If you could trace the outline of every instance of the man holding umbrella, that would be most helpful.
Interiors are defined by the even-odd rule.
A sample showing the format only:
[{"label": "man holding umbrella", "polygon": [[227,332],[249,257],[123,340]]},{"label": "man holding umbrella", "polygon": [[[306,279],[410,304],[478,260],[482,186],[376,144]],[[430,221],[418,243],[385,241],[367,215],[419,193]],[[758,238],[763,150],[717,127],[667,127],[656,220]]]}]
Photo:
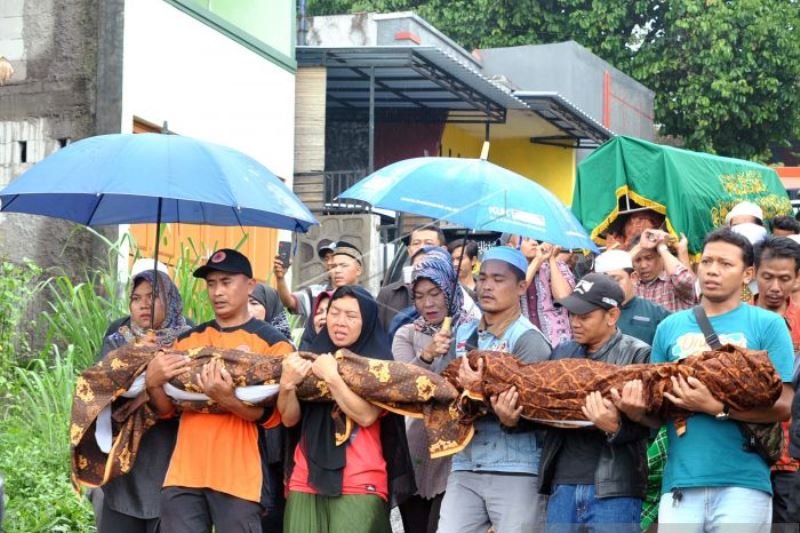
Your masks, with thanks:
[{"label": "man holding umbrella", "polygon": [[[261,530],[261,514],[269,499],[266,466],[261,459],[266,444],[257,425],[270,428],[280,424],[279,414],[271,407],[250,406],[236,398],[231,377],[223,365],[210,362],[203,368],[200,381],[204,393],[226,410],[227,414],[208,414],[186,411],[181,414],[177,439],[161,495],[161,529],[173,533],[211,532],[212,524],[217,532],[249,533]],[[205,265],[194,272],[195,277],[206,279],[208,293],[215,312],[215,319],[196,327],[180,337],[175,345],[175,350],[187,350],[204,346],[251,351],[265,355],[284,355],[293,351],[291,344],[272,327],[251,317],[248,310],[248,297],[255,284],[249,259],[235,250],[223,249],[214,253]],[[164,383],[185,370],[186,362],[182,356],[167,353],[156,357],[148,369],[147,390],[151,401],[162,417],[175,416],[175,408],[162,389]]]}]

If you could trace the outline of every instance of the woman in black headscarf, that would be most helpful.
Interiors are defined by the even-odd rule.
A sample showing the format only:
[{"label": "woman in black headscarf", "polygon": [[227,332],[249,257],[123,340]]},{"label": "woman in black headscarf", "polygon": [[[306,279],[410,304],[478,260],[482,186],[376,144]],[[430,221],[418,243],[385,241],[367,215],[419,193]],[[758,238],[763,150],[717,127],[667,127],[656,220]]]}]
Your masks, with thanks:
[{"label": "woman in black headscarf", "polygon": [[300,351],[309,351],[319,332],[324,328],[330,299],[334,291],[332,290],[324,290],[313,301],[312,311],[306,322],[299,348]]},{"label": "woman in black headscarf", "polygon": [[[356,395],[339,376],[336,361],[332,353],[341,348],[347,348],[360,355],[385,360],[392,359],[389,339],[377,321],[377,304],[370,294],[360,287],[346,286],[336,290],[330,300],[326,324],[311,344],[310,350],[320,355],[313,364],[293,354],[284,361],[278,405],[284,424],[290,427],[300,424],[299,441],[295,449],[288,484],[289,496],[285,513],[284,532],[290,533],[314,531],[320,533],[347,531],[353,533],[391,533],[389,518],[390,502],[397,504],[415,491],[413,476],[402,417],[388,414]],[[326,382],[336,403],[299,402],[293,390],[310,371]],[[333,411],[338,409],[353,422],[354,428],[347,442],[340,446],[336,445]]]},{"label": "woman in black headscarf", "polygon": [[276,329],[289,340],[292,340],[291,329],[285,309],[276,290],[266,285],[258,283],[250,294],[248,304],[250,314],[257,319],[265,321]]}]

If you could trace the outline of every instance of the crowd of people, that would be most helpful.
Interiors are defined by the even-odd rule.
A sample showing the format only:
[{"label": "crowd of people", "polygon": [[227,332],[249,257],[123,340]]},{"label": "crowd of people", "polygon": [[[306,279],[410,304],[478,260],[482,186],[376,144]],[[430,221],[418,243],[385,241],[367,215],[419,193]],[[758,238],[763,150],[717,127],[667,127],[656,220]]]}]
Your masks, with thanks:
[{"label": "crowd of people", "polygon": [[[551,244],[507,233],[480,255],[476,243],[462,239],[447,243],[440,229],[426,225],[410,233],[404,279],[385,285],[375,297],[360,285],[365,260],[357,246],[347,242],[321,241],[317,253],[327,272],[327,281],[292,292],[284,277],[290,266],[275,258],[276,289],[255,282],[249,260],[234,249],[217,250],[194,275],[205,280],[215,318],[196,327],[184,316],[178,290],[165,271],[134,270],[129,316],[110,325],[100,357],[133,340],[164,347],[146,368],[147,401],[161,421],[143,439],[134,469],[93,492],[99,532],[285,532],[290,533],[391,532],[390,510],[397,506],[406,533],[485,533],[587,531],[641,531],[657,525],[667,531],[767,531],[775,525],[800,523],[800,431],[790,423],[790,411],[799,419],[792,381],[800,336],[800,223],[787,216],[766,221],[757,205],[742,203],[730,212],[726,226],[707,234],[701,253],[692,262],[685,237],[672,238],[655,212],[644,210],[629,215],[619,234],[609,235],[607,250],[590,260]],[[489,398],[491,413],[476,420],[474,436],[465,448],[451,457],[431,458],[422,421],[392,414],[356,395],[339,375],[334,352],[342,347],[369,358],[400,361],[438,373],[459,359],[458,384],[467,392],[481,381],[483,366],[472,367],[465,356],[472,349],[503,351],[526,363],[578,357],[618,365],[677,361],[714,348],[714,339],[752,350],[766,350],[784,386],[773,406],[741,412],[717,400],[698,378],[674,379],[668,400],[692,414],[683,420],[659,420],[646,410],[642,381],[632,380],[606,398],[596,391],[586,397],[583,413],[590,424],[580,429],[555,428],[524,419],[515,387]],[[200,375],[201,390],[227,413],[180,412],[164,392],[163,385],[186,370],[187,356],[174,352],[204,346],[238,349],[283,358],[280,388],[273,406],[255,407],[238,399],[230,374],[220,364],[208,363]],[[775,462],[745,439],[745,424],[780,424],[786,443]],[[296,388],[310,374],[323,381],[334,402],[308,402],[298,399]],[[292,342],[287,313],[300,315],[304,328],[297,346]],[[343,413],[351,427],[343,443],[334,413]],[[298,350],[320,354],[314,361],[298,356]]]}]

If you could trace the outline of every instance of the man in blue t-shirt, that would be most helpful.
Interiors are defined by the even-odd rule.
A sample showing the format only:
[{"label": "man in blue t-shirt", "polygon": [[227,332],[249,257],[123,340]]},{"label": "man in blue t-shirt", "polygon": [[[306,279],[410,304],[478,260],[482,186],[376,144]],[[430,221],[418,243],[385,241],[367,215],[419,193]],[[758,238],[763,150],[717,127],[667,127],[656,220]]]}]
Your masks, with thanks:
[{"label": "man in blue t-shirt", "polygon": [[[698,273],[703,296],[701,304],[721,341],[754,350],[766,350],[785,385],[780,399],[771,407],[742,411],[733,409],[713,397],[705,385],[695,378],[673,380],[673,391],[664,395],[676,405],[692,412],[678,436],[674,422],[668,422],[669,443],[659,511],[660,527],[680,524],[680,531],[724,530],[735,524],[739,531],[768,531],[772,516],[770,468],[758,454],[746,450],[737,421],[768,423],[787,419],[793,394],[790,384],[792,373],[793,350],[788,331],[782,318],[774,313],[743,303],[740,298],[742,287],[752,279],[754,258],[752,246],[745,238],[724,227],[708,235],[705,241]],[[710,349],[691,309],[673,314],[662,322],[656,332],[651,355],[651,363],[676,361]],[[655,427],[662,422],[645,417],[642,421]]]}]

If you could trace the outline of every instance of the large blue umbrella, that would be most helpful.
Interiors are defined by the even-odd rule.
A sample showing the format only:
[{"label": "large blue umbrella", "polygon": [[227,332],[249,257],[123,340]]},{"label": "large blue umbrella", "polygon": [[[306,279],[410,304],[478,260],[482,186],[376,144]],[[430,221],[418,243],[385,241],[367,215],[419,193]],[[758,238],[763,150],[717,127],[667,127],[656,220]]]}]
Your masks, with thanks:
[{"label": "large blue umbrella", "polygon": [[252,158],[236,150],[178,135],[142,134],[113,134],[88,138],[74,143],[44,159],[0,191],[0,211],[24,213],[61,218],[87,225],[170,222],[232,226],[261,226],[304,232],[317,221],[301,201],[270,171]]},{"label": "large blue umbrella", "polygon": [[0,192],[0,211],[33,214],[65,219],[87,225],[100,225],[134,223],[157,223],[154,265],[158,257],[160,223],[169,222],[231,226],[259,226],[305,232],[316,220],[303,203],[269,170],[249,156],[232,149],[182,136],[154,134],[111,134],[84,139],[54,153],[21,175]]},{"label": "large blue umbrella", "polygon": [[596,246],[575,216],[548,190],[529,179],[482,159],[447,158],[443,157],[420,157],[397,162],[376,171],[342,193],[339,197],[364,201],[376,207],[416,214],[463,226],[475,230],[487,230],[512,233],[555,244],[565,249],[586,249],[597,251]]}]

